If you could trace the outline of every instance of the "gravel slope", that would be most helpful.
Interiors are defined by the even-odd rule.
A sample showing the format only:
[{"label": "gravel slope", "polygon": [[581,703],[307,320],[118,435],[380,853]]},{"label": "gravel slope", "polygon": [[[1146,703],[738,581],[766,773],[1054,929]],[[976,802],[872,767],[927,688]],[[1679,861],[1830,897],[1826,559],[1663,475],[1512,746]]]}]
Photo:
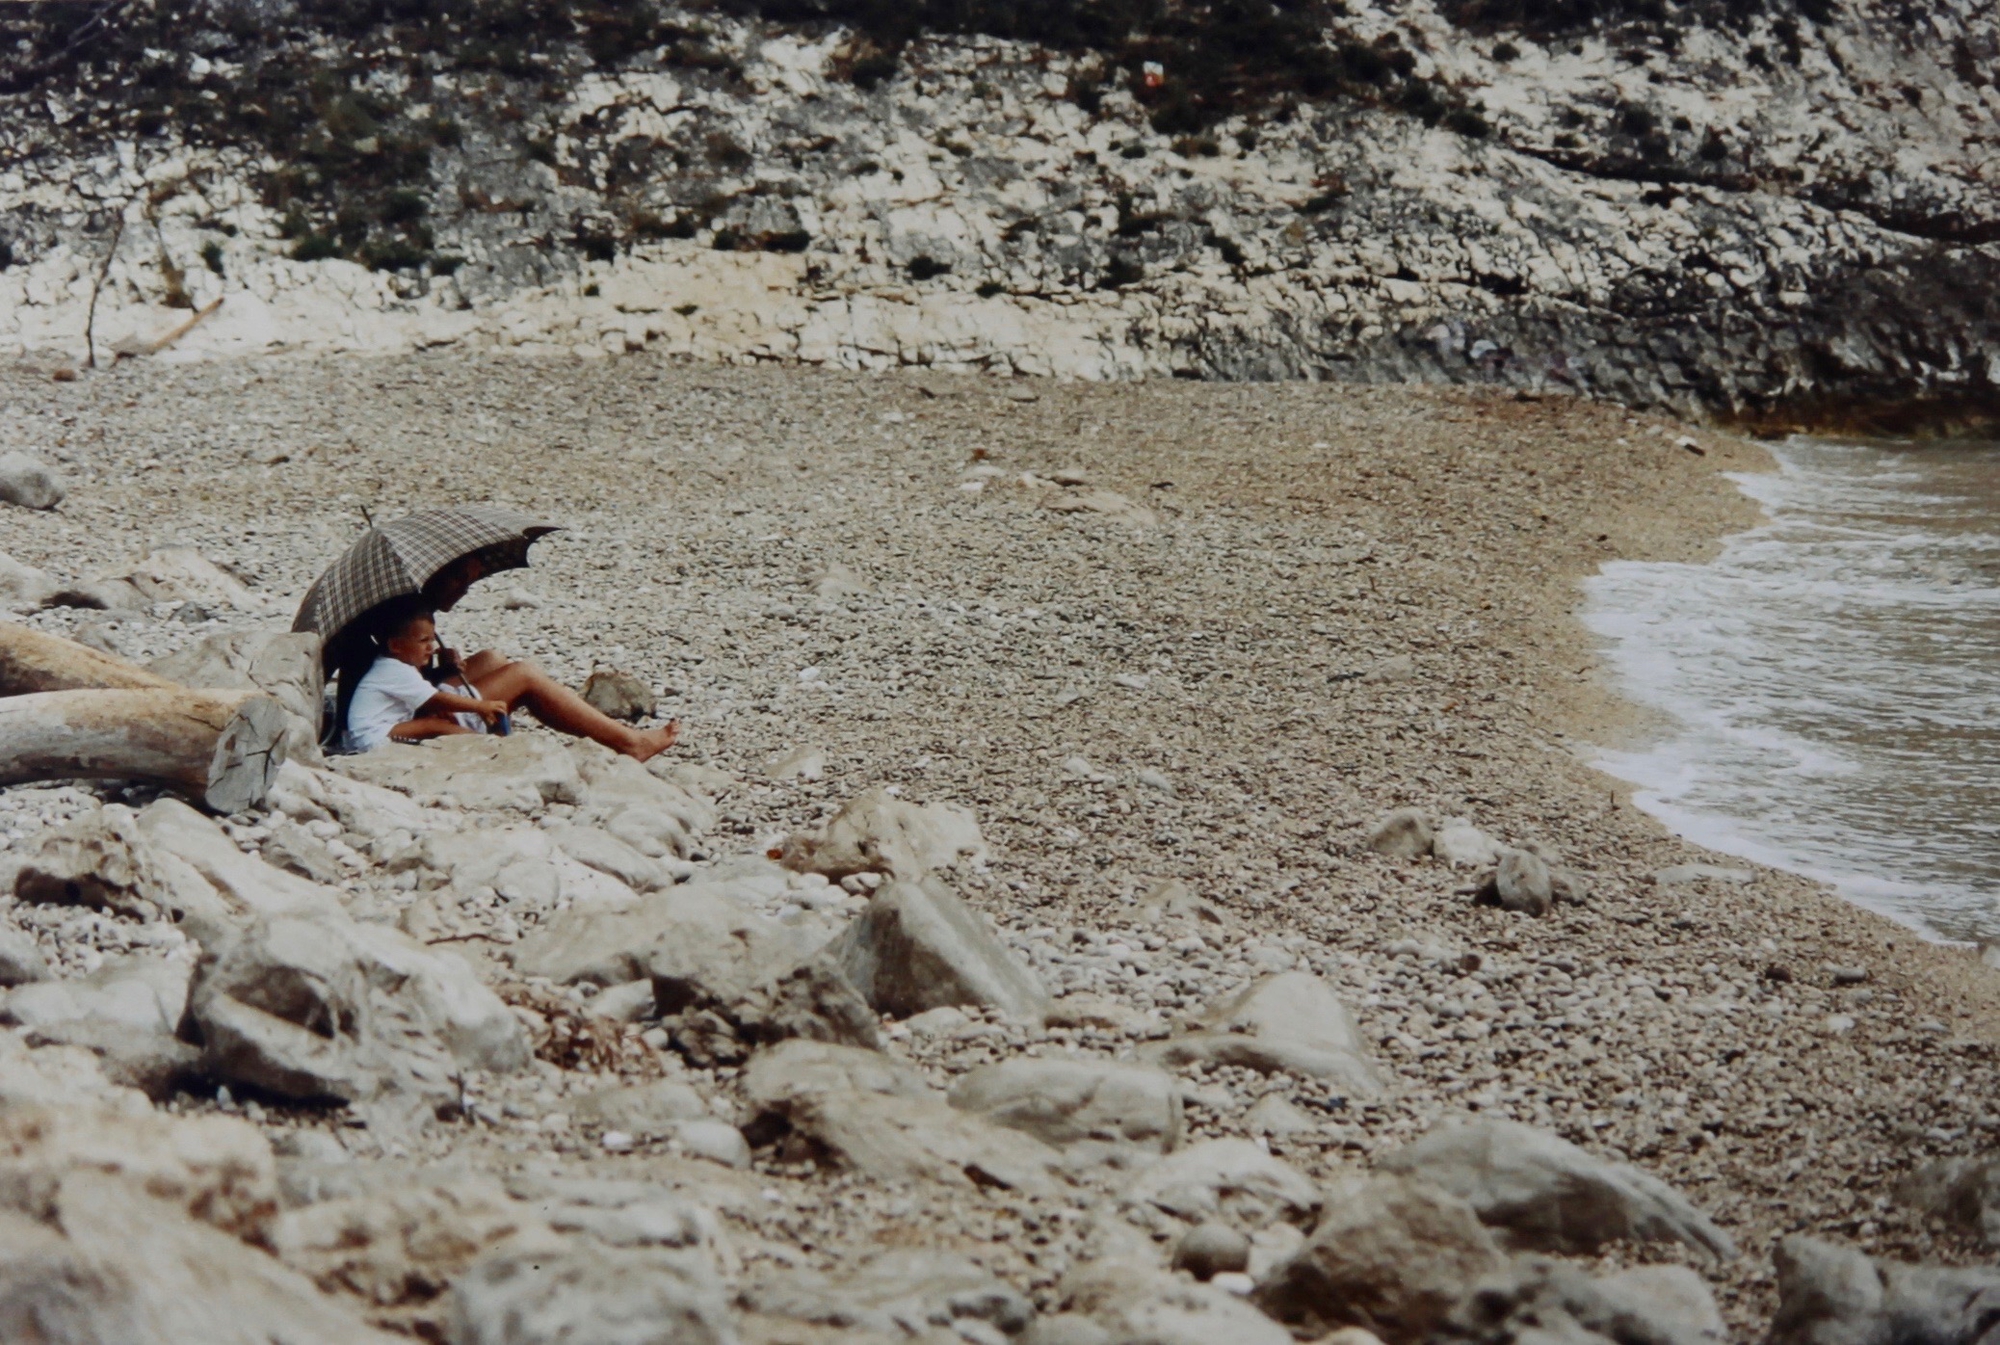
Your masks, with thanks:
[{"label": "gravel slope", "polygon": [[[27,366],[0,372],[0,449],[22,447],[66,464],[74,489],[55,513],[0,513],[0,551],[68,578],[88,578],[157,545],[192,544],[243,572],[282,618],[362,518],[459,497],[517,503],[568,523],[527,575],[490,581],[444,624],[453,644],[525,653],[571,680],[616,665],[656,683],[684,725],[684,755],[734,773],[719,848],[747,851],[879,782],[973,807],[994,850],[990,874],[966,889],[1057,990],[1108,996],[1127,1014],[1121,1029],[985,1030],[899,1042],[937,1081],[1020,1048],[1118,1053],[1263,970],[1306,964],[1341,988],[1394,1084],[1380,1101],[1313,1112],[1325,1123],[1271,1145],[1305,1172],[1328,1175],[1469,1108],[1514,1117],[1651,1168],[1729,1227],[1746,1255],[1708,1274],[1739,1330],[1769,1314],[1769,1240],[1805,1228],[1887,1254],[1963,1259],[1972,1252],[1886,1208],[1891,1181],[1924,1157],[1974,1151],[1995,1126],[1991,972],[1789,876],[1761,871],[1749,885],[1655,885],[1653,870],[1707,857],[1668,837],[1578,759],[1567,733],[1624,731],[1569,614],[1575,578],[1609,556],[1691,557],[1752,515],[1717,472],[1758,468],[1756,449],[1703,433],[1700,456],[1675,444],[1683,430],[1600,406],[1416,389],[1185,384],[1070,386],[935,375],[885,376],[457,356],[169,367],[127,365],[65,384]],[[747,1257],[837,1266],[869,1245],[915,1241],[973,1248],[1019,1287],[1042,1293],[1087,1242],[1087,1226],[1013,1195],[883,1197],[798,1167],[764,1164],[761,1201],[715,1177]],[[1540,919],[1470,905],[1467,872],[1368,854],[1361,840],[1382,812],[1408,804],[1558,849],[1593,893]],[[1325,1102],[1324,1086],[1217,1068],[1191,1074],[1195,1135],[1243,1134],[1262,1094]],[[569,1137],[455,1128],[431,1143],[500,1164],[556,1159],[605,1171],[645,1160],[597,1157]],[[1200,944],[1145,922],[1145,895],[1175,877],[1223,910]],[[0,793],[9,841],[79,806],[77,790]],[[208,628],[148,617],[100,633],[138,657],[167,651]],[[33,929],[72,972],[115,920],[72,915]],[[1019,474],[1067,470],[1131,502],[1068,512],[1090,487],[1022,487]],[[826,751],[824,779],[774,783],[764,763],[799,745]],[[577,1075],[522,1083],[544,1107],[600,1080]],[[815,593],[836,562],[864,592]],[[60,612],[33,620],[63,630],[104,615]],[[268,1114],[273,1127],[326,1124],[321,1116]],[[1866,969],[1866,982],[1835,988],[1832,967]],[[695,1082],[727,1099],[728,1071]]]}]

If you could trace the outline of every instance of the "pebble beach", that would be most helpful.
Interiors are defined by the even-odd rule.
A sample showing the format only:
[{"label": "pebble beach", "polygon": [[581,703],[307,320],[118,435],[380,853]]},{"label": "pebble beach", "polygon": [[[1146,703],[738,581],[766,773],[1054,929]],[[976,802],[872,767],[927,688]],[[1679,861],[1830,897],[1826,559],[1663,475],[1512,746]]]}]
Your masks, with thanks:
[{"label": "pebble beach", "polygon": [[[1607,686],[1576,612],[1580,580],[1609,558],[1700,560],[1757,514],[1723,475],[1768,465],[1754,442],[1570,397],[1422,387],[1158,382],[1110,385],[911,372],[871,375],[673,361],[440,354],[117,365],[59,382],[32,362],[0,369],[0,446],[46,459],[69,487],[55,510],[0,509],[0,552],[70,585],[102,577],[161,547],[192,546],[249,588],[247,611],[171,602],[122,613],[51,607],[19,619],[143,663],[239,625],[286,626],[309,583],[371,519],[456,500],[505,503],[562,524],[523,571],[489,579],[439,625],[448,644],[530,658],[575,685],[602,668],[632,673],[682,727],[674,762],[698,767],[717,814],[697,867],[765,855],[869,788],[970,809],[989,851],[956,885],[1058,1007],[1040,1027],[974,1007],[884,1023],[888,1050],[939,1090],[1010,1056],[1132,1060],[1263,975],[1310,970],[1346,1003],[1384,1087],[1368,1098],[1324,1080],[1200,1062],[1176,1070],[1188,1139],[1249,1138],[1316,1183],[1337,1181],[1455,1117],[1513,1119],[1656,1175],[1710,1216],[1740,1252],[1719,1260],[1680,1245],[1608,1246],[1587,1268],[1682,1260],[1706,1279],[1736,1339],[1760,1334],[1775,1305],[1771,1245],[1801,1231],[1888,1258],[1971,1263],[1979,1244],[1892,1198],[1913,1168],[1991,1143],[2000,973],[1792,876],[1704,853],[1667,835],[1584,756],[1648,730]],[[1119,1226],[1087,1198],[988,1188],[890,1190],[776,1144],[737,1167],[605,1144],[578,1100],[624,1081],[679,1079],[721,1120],[750,1126],[742,1074],[634,1037],[620,1054],[473,1080],[467,1112],[386,1148],[321,1109],[183,1091],[164,1109],[249,1117],[282,1153],[322,1153],[324,1133],[362,1160],[669,1182],[715,1209],[744,1284],[771,1270],[839,1277],[884,1246],[960,1251],[1049,1312],[1066,1273],[1132,1233],[1167,1247],[1166,1229]],[[525,994],[511,951],[537,920],[487,903],[412,917],[428,888],[355,841],[337,884],[354,915],[452,944],[487,984]],[[1476,901],[1482,866],[1378,853],[1369,837],[1398,808],[1536,852],[1571,880],[1540,916]],[[111,955],[192,959],[186,937],[123,913],[0,899],[0,925],[33,940],[57,979],[85,977]],[[123,795],[116,786],[53,783],[0,789],[0,875],[54,827]],[[367,1303],[354,1309],[391,1330],[431,1330],[421,1295]],[[866,903],[855,888],[771,897],[838,921]],[[787,1327],[749,1297],[747,1340],[838,1340]],[[241,817],[226,826],[246,850],[268,843],[272,827]]]}]

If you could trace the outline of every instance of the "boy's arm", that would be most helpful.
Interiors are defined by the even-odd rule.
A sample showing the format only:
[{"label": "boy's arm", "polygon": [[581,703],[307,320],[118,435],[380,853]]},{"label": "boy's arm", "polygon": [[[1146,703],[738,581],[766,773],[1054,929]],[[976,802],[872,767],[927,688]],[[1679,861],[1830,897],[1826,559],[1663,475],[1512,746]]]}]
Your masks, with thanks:
[{"label": "boy's arm", "polygon": [[477,714],[490,720],[498,715],[507,713],[507,707],[501,702],[482,699],[439,690],[418,709],[415,716],[420,718],[461,713]]}]

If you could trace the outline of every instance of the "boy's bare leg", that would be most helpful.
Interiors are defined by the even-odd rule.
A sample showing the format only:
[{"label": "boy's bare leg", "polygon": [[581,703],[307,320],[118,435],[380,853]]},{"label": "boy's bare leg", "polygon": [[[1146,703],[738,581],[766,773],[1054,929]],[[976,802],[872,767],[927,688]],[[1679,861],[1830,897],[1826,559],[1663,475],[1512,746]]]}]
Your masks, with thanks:
[{"label": "boy's bare leg", "polygon": [[[669,748],[678,737],[678,723],[654,730],[640,730],[611,719],[588,704],[576,691],[555,681],[535,665],[524,661],[483,663],[481,655],[467,661],[466,671],[484,697],[506,702],[511,708],[525,707],[542,722],[561,732],[588,738],[641,762]],[[481,672],[472,671],[473,666],[484,664]]]},{"label": "boy's bare leg", "polygon": [[476,683],[479,678],[513,662],[492,648],[476,652],[463,661],[460,668],[462,675]]}]

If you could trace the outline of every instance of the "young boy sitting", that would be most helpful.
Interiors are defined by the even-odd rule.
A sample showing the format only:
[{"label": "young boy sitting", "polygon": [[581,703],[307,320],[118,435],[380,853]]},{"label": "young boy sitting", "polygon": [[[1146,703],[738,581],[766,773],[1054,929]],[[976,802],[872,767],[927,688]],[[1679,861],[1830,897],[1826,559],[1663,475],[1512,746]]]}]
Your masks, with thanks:
[{"label": "young boy sitting", "polygon": [[410,742],[447,735],[484,732],[510,712],[507,702],[482,698],[463,678],[434,685],[421,670],[431,664],[440,647],[432,612],[414,604],[389,612],[377,632],[376,643],[383,651],[357,682],[347,702],[343,746],[349,752],[367,751],[387,741]]}]

